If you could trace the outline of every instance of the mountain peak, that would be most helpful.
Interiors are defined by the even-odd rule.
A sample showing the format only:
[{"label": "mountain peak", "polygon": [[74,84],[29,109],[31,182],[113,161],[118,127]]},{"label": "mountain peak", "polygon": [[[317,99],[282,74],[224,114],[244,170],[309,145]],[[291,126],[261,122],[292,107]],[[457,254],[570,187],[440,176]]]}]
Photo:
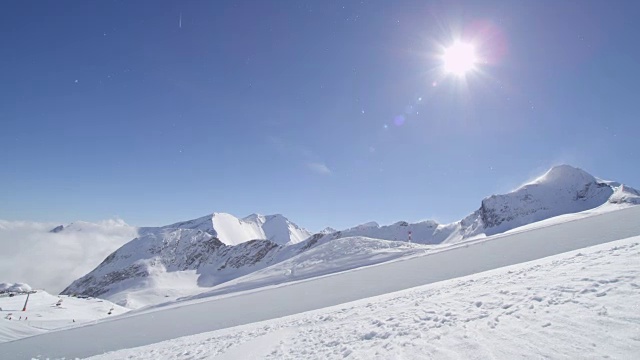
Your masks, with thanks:
[{"label": "mountain peak", "polygon": [[58,233],[64,230],[64,225],[60,225],[58,226],[57,226],[49,231],[51,233]]},{"label": "mountain peak", "polygon": [[374,221],[369,221],[371,222],[367,222],[359,225],[355,228],[377,228],[381,226],[376,222]]},{"label": "mountain peak", "polygon": [[289,219],[283,215],[281,214],[277,214],[265,215],[257,213],[253,213],[241,219],[242,221],[253,222],[259,222],[264,223],[264,222],[276,219],[280,219],[282,220],[289,221]]},{"label": "mountain peak", "polygon": [[532,184],[584,184],[597,182],[596,178],[582,169],[564,164],[555,166],[550,169],[543,175],[536,179]]},{"label": "mountain peak", "polygon": [[[229,213],[215,212],[210,215],[161,227],[160,229],[187,229],[204,231],[217,238],[223,243],[227,245],[235,245],[252,240],[262,239],[269,240],[278,244],[297,243],[305,239],[311,235],[308,231],[298,226],[290,221],[284,216],[279,214],[267,216],[255,213],[240,219]],[[156,228],[144,228],[145,233],[156,231]]]},{"label": "mountain peak", "polygon": [[471,226],[465,230],[465,236],[483,232],[488,236],[552,217],[569,213],[574,213],[592,209],[607,203],[614,192],[613,187],[605,183],[598,181],[595,177],[581,169],[568,165],[559,165],[551,168],[545,174],[507,194],[495,195],[483,199],[480,209],[469,217],[464,219],[463,224]]},{"label": "mountain peak", "polygon": [[264,222],[266,216],[257,213],[253,213],[241,219],[242,221],[251,222]]},{"label": "mountain peak", "polygon": [[336,232],[339,231],[331,227],[327,227],[320,231],[321,234],[331,234]]}]

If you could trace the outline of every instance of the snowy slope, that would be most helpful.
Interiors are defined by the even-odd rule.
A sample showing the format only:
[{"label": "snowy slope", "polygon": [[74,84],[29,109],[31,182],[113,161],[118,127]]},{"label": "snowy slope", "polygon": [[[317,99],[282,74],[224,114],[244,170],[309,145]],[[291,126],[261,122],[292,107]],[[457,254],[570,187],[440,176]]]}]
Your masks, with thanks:
[{"label": "snowy slope", "polygon": [[407,290],[278,319],[180,338],[138,348],[123,350],[90,358],[94,360],[130,359],[135,360],[204,358],[227,359],[426,359],[605,358],[636,359],[640,351],[640,314],[637,310],[640,298],[640,236],[530,262]]},{"label": "snowy slope", "polygon": [[185,300],[202,298],[242,291],[320,276],[376,264],[400,258],[423,254],[433,248],[425,245],[358,237],[336,239],[319,245],[288,259],[263,269],[221,284],[204,293],[179,300]]},{"label": "snowy slope", "polygon": [[252,240],[233,246],[226,245],[207,232],[199,229],[163,228],[159,231],[141,231],[142,235],[124,246],[109,256],[92,272],[77,280],[64,290],[63,294],[81,294],[104,298],[126,307],[137,308],[169,301],[206,291],[213,286],[256,271],[289,258],[317,244],[314,240],[292,245],[279,245],[268,240]]},{"label": "snowy slope", "polygon": [[[128,313],[117,318],[82,327],[42,335],[0,345],[0,358],[27,358],[38,355],[54,357],[83,357],[107,351],[144,345],[188,335],[276,318],[335,305],[489,270],[533,260],[585,247],[640,235],[640,206],[624,209],[526,231],[496,236],[443,247],[439,250],[423,255],[299,281],[213,297],[175,303],[160,307]],[[542,278],[553,281],[564,274],[560,272],[551,276],[544,274]],[[590,269],[587,264],[578,268],[586,274]],[[479,324],[485,324],[493,318],[482,317]],[[616,281],[635,281],[634,278],[620,278]],[[479,297],[488,290],[484,288],[476,293]],[[462,291],[454,293],[453,297],[462,297]],[[616,256],[605,262],[615,262]],[[376,333],[368,339],[377,339]],[[526,282],[526,277],[517,280]]]},{"label": "snowy slope", "polygon": [[85,276],[77,280],[64,290],[63,294],[78,293],[108,299],[127,307],[136,308],[181,297],[199,292],[201,286],[210,286],[258,269],[254,266],[266,257],[270,259],[273,255],[272,250],[281,248],[276,244],[266,240],[249,241],[235,246],[226,245],[205,231],[192,229],[176,229],[166,228],[156,232],[147,232],[125,245],[109,256],[94,270]]},{"label": "snowy slope", "polygon": [[[129,310],[101,299],[86,299],[64,296],[55,296],[42,291],[38,291],[29,295],[27,311],[22,311],[27,296],[23,294],[12,297],[5,296],[0,298],[0,342],[10,341],[46,332],[55,329],[78,325],[110,316],[121,314]],[[54,305],[62,298],[61,306]],[[111,315],[107,315],[112,308]]]}]

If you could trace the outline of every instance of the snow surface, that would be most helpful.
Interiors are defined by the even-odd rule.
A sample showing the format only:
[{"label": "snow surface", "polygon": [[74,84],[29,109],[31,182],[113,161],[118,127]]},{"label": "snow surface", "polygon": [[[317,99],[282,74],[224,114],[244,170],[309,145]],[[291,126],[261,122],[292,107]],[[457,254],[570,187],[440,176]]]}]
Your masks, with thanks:
[{"label": "snow surface", "polygon": [[202,287],[197,286],[197,282],[200,275],[194,270],[181,271],[171,272],[165,271],[163,267],[151,268],[151,275],[143,279],[133,279],[119,285],[126,286],[132,284],[123,291],[119,291],[119,287],[114,290],[114,294],[106,294],[100,297],[130,309],[137,309],[146,307],[153,304],[160,304],[173,301],[199,293],[203,291]]},{"label": "snow surface", "polygon": [[[394,322],[391,316],[376,318],[380,323],[366,319],[351,326],[343,322],[317,333],[297,327],[277,333],[267,341],[248,343],[248,348],[230,356],[244,357],[247,351],[266,349],[275,357],[283,357],[288,353],[309,358],[293,351],[315,350],[326,356],[345,355],[351,348],[360,358],[404,356],[417,358],[435,344],[430,332],[420,333],[427,341],[406,327],[407,321],[415,326],[453,326],[450,332],[439,334],[453,336],[435,356],[454,356],[458,350],[482,359],[487,352],[498,351],[497,356],[511,358],[512,352],[537,356],[558,350],[548,344],[553,339],[561,339],[560,347],[575,357],[585,353],[581,347],[587,334],[594,339],[595,349],[615,356],[619,350],[627,354],[638,349],[632,347],[630,326],[638,326],[634,314],[637,298],[629,290],[637,291],[637,245],[630,246],[628,252],[617,246],[602,262],[580,264],[576,268],[560,269],[554,263],[538,277],[541,286],[527,278],[537,267],[520,272],[517,277],[488,278],[480,288],[468,286],[454,288],[446,298],[413,297],[408,301],[423,313],[410,314]],[[285,316],[335,305],[533,260],[581,248],[640,235],[640,207],[631,207],[532,230],[491,237],[446,247],[428,254],[289,283],[177,303],[130,313],[91,325],[53,332],[0,345],[0,358],[27,358],[40,355],[50,357],[83,357],[120,349],[152,344],[161,341]],[[614,301],[601,304],[613,314],[609,318],[583,320],[588,304],[592,296],[597,301]],[[212,347],[221,346],[225,342],[209,335],[204,356],[213,354]],[[507,303],[513,303],[514,310],[522,310],[522,317],[497,317],[502,312],[508,312]],[[199,347],[195,345],[172,358],[203,357],[196,352]],[[374,313],[376,299],[362,301],[364,312]],[[609,264],[615,264],[606,272],[612,276],[600,279],[597,270]],[[484,342],[481,336],[489,336],[492,328],[499,329],[492,342]],[[570,307],[554,313],[545,307],[557,304]],[[342,305],[343,315],[348,316],[354,305]],[[471,339],[466,347],[454,346],[462,339]],[[336,340],[322,343],[320,332]],[[501,348],[498,339],[504,339],[502,346],[509,345],[513,337],[514,347]],[[377,308],[381,309],[392,302],[385,298]],[[502,303],[494,304],[492,296],[500,296]],[[623,340],[610,340],[613,335],[624,335]],[[410,310],[404,302],[396,311]],[[233,339],[252,339],[245,333]],[[510,287],[509,293],[500,294],[499,289]],[[592,291],[599,283],[605,291]],[[579,348],[572,348],[573,340],[578,340]],[[369,348],[379,351],[379,355],[367,352]],[[621,265],[626,254],[634,255]],[[297,331],[311,336],[296,336]],[[608,331],[594,332],[604,326]],[[302,344],[304,338],[310,339],[307,345]],[[153,352],[151,357],[164,357]],[[574,339],[571,334],[583,334]],[[619,292],[617,286],[627,287]],[[292,344],[290,353],[286,344]],[[298,343],[286,339],[299,339]],[[565,301],[577,298],[577,302]],[[280,347],[282,338],[286,343]]]},{"label": "snow surface", "polygon": [[[43,291],[38,291],[30,294],[26,311],[22,311],[27,296],[22,294],[11,297],[5,296],[0,297],[0,336],[0,342],[10,341],[46,332],[50,330],[86,323],[110,316],[115,316],[129,310],[107,301],[93,298],[85,299],[66,296],[55,296]],[[61,306],[54,305],[62,299]],[[113,308],[112,315],[107,314]]]},{"label": "snow surface", "polygon": [[423,245],[359,237],[338,239],[322,244],[296,256],[266,268],[218,285],[205,292],[181,300],[195,299],[236,292],[315,277],[371,265],[409,256],[421,255],[433,247]]},{"label": "snow surface", "polygon": [[429,359],[604,358],[633,359],[640,355],[640,314],[637,310],[640,298],[640,237],[633,237],[543,259],[323,309],[282,318],[170,340],[156,344],[95,356],[92,360],[138,359],[343,359]]}]

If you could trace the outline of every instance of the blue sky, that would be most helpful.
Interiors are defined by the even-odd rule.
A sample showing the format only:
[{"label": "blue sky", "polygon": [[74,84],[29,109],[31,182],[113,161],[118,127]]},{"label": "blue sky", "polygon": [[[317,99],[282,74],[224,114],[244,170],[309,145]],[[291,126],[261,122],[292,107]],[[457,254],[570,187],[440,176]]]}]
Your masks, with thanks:
[{"label": "blue sky", "polygon": [[[635,2],[573,1],[361,1],[63,1],[23,2],[3,2],[0,25],[0,215],[1,219],[68,222],[80,219],[93,221],[117,216],[134,225],[161,225],[218,211],[244,216],[253,212],[282,214],[313,231],[329,225],[340,229],[374,219],[381,223],[432,218],[445,222],[457,220],[476,209],[484,196],[510,190],[555,164],[570,163],[598,176],[640,186],[638,161],[640,54],[640,24],[633,18],[640,8]],[[443,47],[458,39],[474,42],[483,60],[465,79],[443,74],[440,56]]]}]

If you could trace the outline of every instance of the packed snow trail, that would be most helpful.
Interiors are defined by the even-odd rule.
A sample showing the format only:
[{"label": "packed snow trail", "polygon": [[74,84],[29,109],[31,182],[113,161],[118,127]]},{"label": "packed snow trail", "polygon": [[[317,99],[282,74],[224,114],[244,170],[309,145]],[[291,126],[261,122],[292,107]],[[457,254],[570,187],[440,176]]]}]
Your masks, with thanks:
[{"label": "packed snow trail", "polygon": [[37,357],[62,358],[85,357],[115,350],[145,345],[179,337],[270,319],[322,308],[444,280],[532,260],[594,245],[640,235],[640,206],[621,210],[528,231],[487,238],[428,255],[366,267],[274,287],[267,287],[250,291],[174,304],[168,306],[62,331],[56,331],[0,345],[0,358],[17,359]]},{"label": "packed snow trail", "polygon": [[309,359],[525,359],[635,359],[640,353],[640,314],[637,310],[640,298],[640,237],[634,237],[463,277],[277,319],[179,338],[141,347],[96,356],[89,360],[200,360],[271,359],[286,360]]}]

